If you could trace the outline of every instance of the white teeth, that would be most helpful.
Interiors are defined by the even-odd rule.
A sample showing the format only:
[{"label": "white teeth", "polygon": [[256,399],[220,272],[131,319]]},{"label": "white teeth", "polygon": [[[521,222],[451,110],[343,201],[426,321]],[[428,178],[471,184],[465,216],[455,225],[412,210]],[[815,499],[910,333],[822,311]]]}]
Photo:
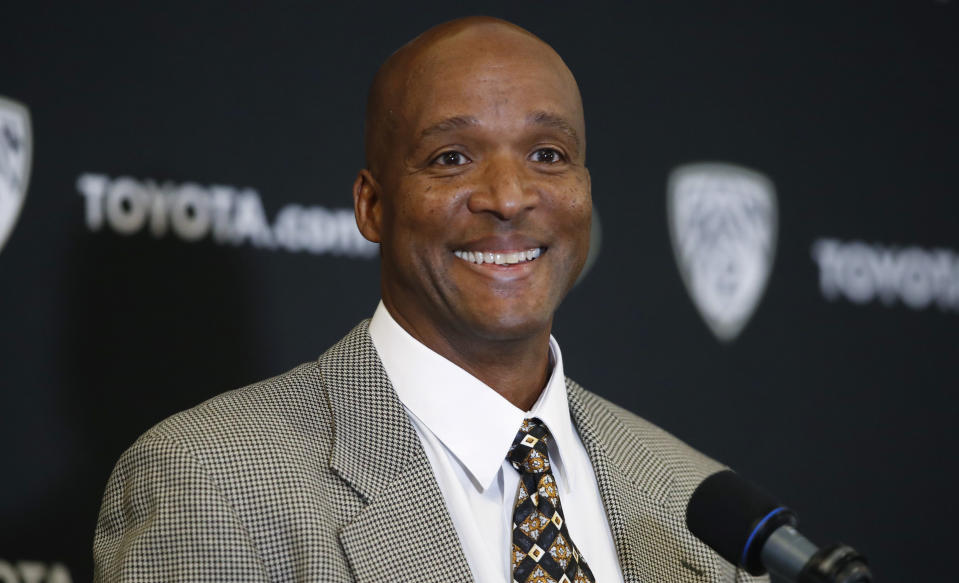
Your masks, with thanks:
[{"label": "white teeth", "polygon": [[494,263],[498,265],[510,265],[534,260],[542,254],[542,248],[532,248],[527,250],[506,253],[457,250],[453,251],[455,256],[466,261],[477,264],[490,263]]}]

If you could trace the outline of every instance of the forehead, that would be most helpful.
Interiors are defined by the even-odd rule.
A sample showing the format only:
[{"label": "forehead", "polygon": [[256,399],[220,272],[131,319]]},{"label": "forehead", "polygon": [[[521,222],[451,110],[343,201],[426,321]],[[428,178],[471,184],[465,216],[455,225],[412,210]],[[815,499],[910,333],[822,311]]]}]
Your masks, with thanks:
[{"label": "forehead", "polygon": [[486,122],[501,119],[526,118],[533,112],[545,112],[566,118],[581,130],[582,116],[579,94],[574,79],[560,58],[546,45],[536,39],[508,32],[491,38],[449,38],[437,42],[412,62],[401,93],[403,98],[399,108],[412,129],[423,126],[436,119],[454,115],[470,115]]}]

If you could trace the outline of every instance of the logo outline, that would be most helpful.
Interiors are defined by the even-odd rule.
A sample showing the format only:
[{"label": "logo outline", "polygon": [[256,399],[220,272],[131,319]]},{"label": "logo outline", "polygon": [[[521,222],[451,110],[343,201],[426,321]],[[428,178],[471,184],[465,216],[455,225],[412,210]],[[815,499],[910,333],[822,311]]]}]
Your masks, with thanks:
[{"label": "logo outline", "polygon": [[[33,133],[29,109],[21,103],[0,95],[0,253],[10,238],[20,217],[29,188],[33,159]],[[14,138],[19,140],[22,159],[17,163],[14,155],[8,147],[8,142],[13,142]],[[7,122],[11,119],[21,127],[23,133],[11,137],[12,130]]]},{"label": "logo outline", "polygon": [[[738,337],[756,311],[769,283],[777,248],[779,213],[777,196],[773,182],[760,172],[735,164],[711,161],[679,165],[670,172],[667,183],[667,219],[674,256],[688,294],[709,329],[722,342],[727,343]],[[735,280],[737,271],[746,274],[732,283],[733,292],[719,292],[720,279]],[[725,262],[722,269],[717,269],[717,260]],[[713,246],[703,247],[703,241],[709,242]],[[690,205],[698,208],[690,212]]]}]

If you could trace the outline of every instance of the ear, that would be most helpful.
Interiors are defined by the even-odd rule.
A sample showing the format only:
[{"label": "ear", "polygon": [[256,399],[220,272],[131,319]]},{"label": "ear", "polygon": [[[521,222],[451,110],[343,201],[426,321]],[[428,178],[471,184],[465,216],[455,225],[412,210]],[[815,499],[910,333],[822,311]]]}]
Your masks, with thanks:
[{"label": "ear", "polygon": [[363,169],[358,174],[353,186],[354,212],[357,225],[362,235],[368,240],[374,243],[381,243],[382,213],[382,203],[379,185],[367,169]]},{"label": "ear", "polygon": [[591,189],[591,174],[589,170],[589,169],[584,167],[584,169],[586,173],[587,191],[590,197],[590,200],[592,200]]}]

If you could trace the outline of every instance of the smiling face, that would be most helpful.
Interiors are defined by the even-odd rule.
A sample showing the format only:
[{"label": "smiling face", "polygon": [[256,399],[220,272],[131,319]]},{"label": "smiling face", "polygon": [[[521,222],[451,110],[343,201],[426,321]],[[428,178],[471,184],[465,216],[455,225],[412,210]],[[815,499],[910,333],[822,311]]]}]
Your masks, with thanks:
[{"label": "smiling face", "polygon": [[465,27],[425,42],[425,47],[408,46],[392,58],[394,70],[378,81],[384,92],[381,105],[371,107],[372,116],[382,112],[383,119],[367,121],[384,130],[370,132],[370,170],[361,172],[354,189],[358,224],[368,239],[381,243],[383,301],[397,320],[422,341],[441,337],[445,343],[518,340],[549,335],[553,314],[581,269],[588,250],[591,207],[589,175],[585,167],[585,138],[581,102],[573,77],[553,50],[528,33],[497,22]]}]

